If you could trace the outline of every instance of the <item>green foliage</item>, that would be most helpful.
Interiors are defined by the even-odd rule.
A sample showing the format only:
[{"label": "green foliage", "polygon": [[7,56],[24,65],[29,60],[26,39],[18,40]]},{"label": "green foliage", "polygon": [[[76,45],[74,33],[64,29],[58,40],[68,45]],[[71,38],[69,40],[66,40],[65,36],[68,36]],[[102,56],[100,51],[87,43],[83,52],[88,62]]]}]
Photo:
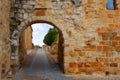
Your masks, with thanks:
[{"label": "green foliage", "polygon": [[37,45],[35,45],[34,48],[43,48],[41,46]]},{"label": "green foliage", "polygon": [[53,42],[57,41],[58,33],[57,29],[55,28],[50,28],[48,32],[45,36],[43,42],[48,45],[51,46]]}]

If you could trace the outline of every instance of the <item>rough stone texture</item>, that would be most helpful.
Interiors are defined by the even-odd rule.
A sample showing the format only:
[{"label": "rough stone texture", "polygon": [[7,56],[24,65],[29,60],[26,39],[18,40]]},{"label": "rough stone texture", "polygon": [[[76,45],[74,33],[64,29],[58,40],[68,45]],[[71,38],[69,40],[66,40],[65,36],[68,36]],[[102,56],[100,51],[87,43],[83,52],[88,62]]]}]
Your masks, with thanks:
[{"label": "rough stone texture", "polygon": [[[107,2],[107,0],[80,0],[80,4],[74,4],[68,0],[36,0],[35,8],[32,12],[32,8],[30,8],[31,4],[27,3],[30,1],[27,2],[26,7],[23,0],[23,4],[24,8],[16,9],[19,10],[23,10],[19,16],[22,18],[18,18],[18,22],[22,23],[17,27],[19,31],[20,31],[32,23],[40,22],[44,22],[52,24],[57,28],[58,28],[59,33],[58,52],[58,61],[61,66],[66,74],[79,74],[83,73],[90,74],[96,73],[100,74],[104,74],[108,75],[109,74],[120,75],[120,22],[119,24],[120,18],[120,1],[116,0],[117,6],[116,4],[117,10],[107,10],[106,6]],[[12,33],[20,34],[20,32],[13,31],[15,32]],[[25,11],[29,6],[30,11]],[[11,13],[14,12],[13,10]],[[18,17],[18,16],[19,15],[15,16]],[[20,35],[16,36],[19,37],[19,36]],[[18,39],[15,40],[18,41]],[[14,13],[13,16],[15,15]],[[31,14],[33,15],[28,15]]]},{"label": "rough stone texture", "polygon": [[53,55],[57,55],[58,51],[58,42],[54,42],[50,47],[49,52]]},{"label": "rough stone texture", "polygon": [[10,35],[10,40],[12,44],[11,45],[12,50],[11,53],[12,54],[11,57],[12,55],[15,56],[15,59],[11,61],[12,65],[19,65],[20,62],[18,61],[20,61],[19,56],[19,50],[18,52],[19,48],[19,40],[18,40],[20,36],[21,35],[23,30],[24,30],[26,29],[22,27],[26,27],[30,26],[26,23],[28,22],[21,22],[26,20],[24,19],[28,19],[31,15],[32,16],[34,4],[35,4],[35,1],[31,0],[11,0],[10,3],[11,1],[11,5],[10,9],[11,7],[10,11],[11,9],[10,14],[10,31],[11,37]]},{"label": "rough stone texture", "polygon": [[29,27],[25,29],[20,36],[19,47],[19,57],[20,63],[21,65],[24,59],[24,57],[29,50],[32,49],[32,29],[33,28]]},{"label": "rough stone texture", "polygon": [[[6,39],[10,37],[9,32],[10,32],[9,29],[9,15],[10,7],[9,2],[10,4],[9,0],[0,0],[0,79],[1,80],[1,78],[3,78],[9,69],[10,67],[10,42]],[[5,6],[2,6],[3,5]]]},{"label": "rough stone texture", "polygon": [[25,50],[26,53],[29,49],[33,48],[32,47],[32,31],[33,31],[31,27],[29,27],[25,29],[22,33],[20,37],[21,39],[20,40],[20,44],[23,45],[19,48],[23,47]]}]

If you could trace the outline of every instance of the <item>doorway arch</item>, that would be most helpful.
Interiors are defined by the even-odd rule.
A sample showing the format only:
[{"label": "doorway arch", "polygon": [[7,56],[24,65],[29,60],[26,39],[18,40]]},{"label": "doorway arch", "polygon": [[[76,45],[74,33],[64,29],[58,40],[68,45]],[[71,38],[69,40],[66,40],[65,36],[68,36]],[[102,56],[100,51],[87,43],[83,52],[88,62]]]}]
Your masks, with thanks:
[{"label": "doorway arch", "polygon": [[19,64],[19,57],[18,59],[19,55],[18,53],[19,49],[19,42],[20,36],[22,32],[23,31],[28,27],[32,25],[32,24],[39,23],[46,23],[51,25],[55,27],[56,28],[57,28],[59,34],[58,47],[58,56],[57,60],[58,58],[58,63],[60,67],[62,70],[63,72],[64,70],[64,45],[63,47],[64,42],[63,33],[59,26],[61,25],[56,25],[58,24],[53,21],[50,21],[46,19],[35,19],[32,17],[31,17],[26,20],[22,21],[20,25],[18,26],[16,30],[14,30],[14,32],[12,34],[11,40],[13,43],[13,47],[17,48],[14,50],[16,51],[13,51],[15,55],[16,53],[16,61],[13,62],[17,62],[14,64]]}]

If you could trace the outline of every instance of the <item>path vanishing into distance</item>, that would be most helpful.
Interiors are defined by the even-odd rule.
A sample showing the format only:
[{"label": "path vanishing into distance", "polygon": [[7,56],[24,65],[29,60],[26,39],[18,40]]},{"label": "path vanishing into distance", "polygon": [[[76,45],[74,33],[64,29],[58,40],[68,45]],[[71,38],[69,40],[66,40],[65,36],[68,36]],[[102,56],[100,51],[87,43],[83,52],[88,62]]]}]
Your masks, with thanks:
[{"label": "path vanishing into distance", "polygon": [[58,65],[54,62],[50,56],[45,54],[44,50],[41,48],[30,52],[29,54],[25,56],[25,59],[23,63],[22,70],[19,71],[15,76],[15,80],[72,80],[72,79],[65,76],[64,76],[60,70]]}]

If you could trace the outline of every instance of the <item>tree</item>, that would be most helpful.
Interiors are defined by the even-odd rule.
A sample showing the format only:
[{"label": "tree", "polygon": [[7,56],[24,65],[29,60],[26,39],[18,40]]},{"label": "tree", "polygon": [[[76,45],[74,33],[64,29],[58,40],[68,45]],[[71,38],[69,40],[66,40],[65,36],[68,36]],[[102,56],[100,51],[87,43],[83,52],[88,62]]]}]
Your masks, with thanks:
[{"label": "tree", "polygon": [[48,32],[45,36],[43,42],[48,45],[51,46],[53,42],[57,41],[58,33],[57,29],[55,28],[50,28]]}]

